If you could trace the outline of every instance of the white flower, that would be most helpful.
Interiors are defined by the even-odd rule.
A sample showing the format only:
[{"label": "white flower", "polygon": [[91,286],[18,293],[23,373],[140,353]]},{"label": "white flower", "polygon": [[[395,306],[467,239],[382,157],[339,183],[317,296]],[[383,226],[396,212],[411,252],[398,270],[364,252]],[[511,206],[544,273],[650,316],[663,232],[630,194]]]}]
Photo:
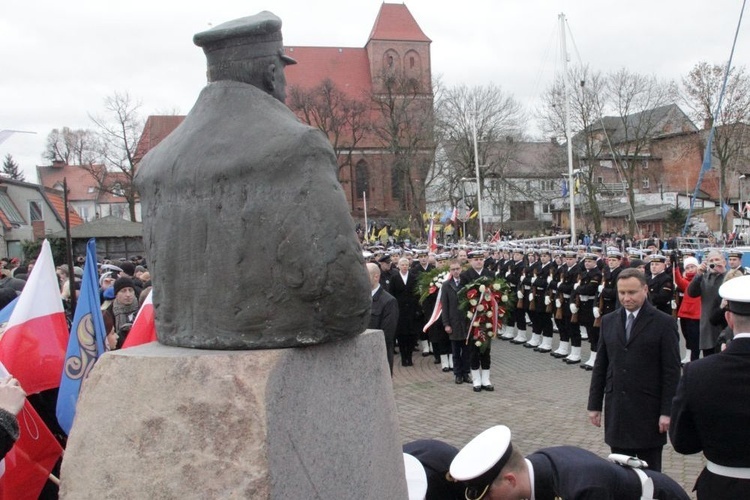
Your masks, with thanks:
[{"label": "white flower", "polygon": [[492,316],[492,312],[493,311],[489,310],[484,314],[488,317],[491,317]]},{"label": "white flower", "polygon": [[480,347],[482,346],[482,342],[480,341],[476,341],[475,344],[476,347]]},{"label": "white flower", "polygon": [[476,299],[473,299],[469,301],[470,305],[473,306],[477,306],[478,302]]},{"label": "white flower", "polygon": [[494,290],[499,291],[501,289],[501,285],[498,283],[494,283],[492,286]]},{"label": "white flower", "polygon": [[485,328],[490,329],[492,329],[492,324],[490,323],[485,323]]},{"label": "white flower", "polygon": [[484,285],[480,285],[479,287],[479,291],[482,293],[484,293],[486,289],[486,286]]},{"label": "white flower", "polygon": [[485,306],[482,304],[478,304],[476,309],[477,309],[478,312],[481,312],[485,310]]},{"label": "white flower", "polygon": [[471,319],[473,316],[474,315],[470,312],[467,312],[467,318]]},{"label": "white flower", "polygon": [[441,288],[442,284],[442,282],[437,282],[439,283],[435,283],[434,287],[435,285],[438,289]]},{"label": "white flower", "polygon": [[473,325],[474,327],[478,327],[480,326],[480,322],[478,321],[474,321]]},{"label": "white flower", "polygon": [[506,295],[502,295],[501,300],[501,301],[505,303],[506,302],[508,301],[508,296]]},{"label": "white flower", "polygon": [[504,315],[504,313],[500,312],[498,315],[498,317],[503,317]]}]

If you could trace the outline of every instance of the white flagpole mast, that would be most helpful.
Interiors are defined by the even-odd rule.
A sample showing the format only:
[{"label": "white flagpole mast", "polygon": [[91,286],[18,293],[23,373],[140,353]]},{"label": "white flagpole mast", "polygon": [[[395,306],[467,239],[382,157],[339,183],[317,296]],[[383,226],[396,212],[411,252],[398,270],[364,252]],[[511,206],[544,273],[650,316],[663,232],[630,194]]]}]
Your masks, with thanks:
[{"label": "white flagpole mast", "polygon": [[365,233],[365,239],[369,241],[369,229],[367,213],[367,208],[366,191],[363,191],[363,205],[364,211]]},{"label": "white flagpole mast", "polygon": [[563,12],[559,15],[561,38],[561,45],[563,64],[563,76],[565,107],[565,132],[567,145],[569,198],[570,210],[570,222],[571,244],[577,244],[577,238],[575,224],[575,186],[573,172],[572,141],[570,127],[570,110],[567,67],[568,61],[568,55],[566,45],[566,37],[565,16]]}]

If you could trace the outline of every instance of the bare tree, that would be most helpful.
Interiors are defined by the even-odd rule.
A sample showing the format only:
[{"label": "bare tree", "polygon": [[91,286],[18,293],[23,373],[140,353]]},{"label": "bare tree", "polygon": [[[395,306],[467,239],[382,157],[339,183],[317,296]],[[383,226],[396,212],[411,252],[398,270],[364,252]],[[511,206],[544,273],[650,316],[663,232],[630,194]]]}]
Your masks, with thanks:
[{"label": "bare tree", "polygon": [[[649,148],[650,140],[660,134],[671,120],[668,104],[673,91],[669,84],[658,80],[655,76],[642,75],[623,69],[607,75],[603,93],[612,109],[617,126],[612,135],[608,135],[608,142],[612,144],[612,156],[622,172],[627,184],[627,195],[631,207],[635,207],[635,192],[644,162],[648,161],[650,154]],[[636,234],[636,220],[630,216],[629,225],[630,234]]]},{"label": "bare tree", "polygon": [[583,188],[592,221],[596,232],[601,232],[601,214],[598,201],[599,185],[596,181],[598,160],[604,156],[609,156],[609,147],[603,134],[602,115],[605,79],[600,72],[592,70],[586,66],[576,66],[571,68],[566,76],[567,81],[563,81],[562,76],[556,80],[543,96],[540,113],[543,129],[545,133],[560,140],[565,140],[565,83],[569,90],[570,108],[569,125],[571,130],[579,131],[572,138],[574,155],[579,164]]},{"label": "bare tree", "polygon": [[109,193],[113,195],[125,198],[128,205],[131,221],[136,221],[136,205],[138,197],[133,181],[136,171],[136,150],[138,141],[143,129],[143,123],[138,114],[140,103],[135,100],[127,93],[115,93],[105,99],[105,112],[104,116],[94,115],[89,116],[97,128],[99,156],[104,163],[105,168],[100,168],[92,163],[84,166],[95,181],[100,192]]},{"label": "bare tree", "polygon": [[[750,80],[744,67],[734,67],[730,69],[721,110],[716,111],[726,72],[726,64],[711,64],[702,61],[696,64],[683,79],[679,95],[682,101],[690,111],[693,119],[708,129],[714,124],[716,128],[713,141],[712,152],[719,162],[719,199],[724,201],[727,184],[727,177],[731,172],[738,176],[740,166],[745,164],[748,158],[748,150],[747,145],[750,141],[750,133],[747,123],[750,118]],[[722,232],[724,232],[724,219],[722,218]]]},{"label": "bare tree", "polygon": [[[476,158],[478,158],[480,182],[485,196],[500,207],[504,207],[509,194],[514,191],[509,184],[506,168],[514,154],[516,141],[522,137],[523,108],[513,96],[504,92],[500,87],[492,85],[469,87],[463,85],[445,89],[436,101],[436,135],[439,139],[442,165],[441,170],[444,196],[454,207],[459,199],[464,198],[464,179],[476,179]],[[468,208],[476,208],[476,202],[464,199]],[[474,141],[475,132],[477,141],[477,153],[475,156]]]},{"label": "bare tree", "polygon": [[317,86],[308,90],[295,86],[291,86],[287,103],[289,108],[308,124],[321,130],[328,138],[336,154],[339,172],[338,177],[342,179],[342,169],[349,167],[350,191],[353,211],[356,199],[353,157],[355,150],[366,135],[372,128],[369,113],[369,103],[347,96],[331,79],[326,79]]},{"label": "bare tree", "polygon": [[409,214],[413,223],[424,233],[424,222],[421,216],[425,203],[425,183],[434,158],[434,124],[433,101],[431,89],[425,88],[419,79],[410,77],[394,70],[386,70],[377,76],[377,84],[371,96],[372,104],[375,109],[376,117],[373,121],[373,132],[392,157],[391,178],[392,198],[400,201],[400,209]]},{"label": "bare tree", "polygon": [[96,163],[97,139],[93,131],[86,129],[72,129],[68,127],[64,127],[60,129],[55,128],[48,135],[43,157],[51,162],[60,161],[70,165],[84,165]]}]

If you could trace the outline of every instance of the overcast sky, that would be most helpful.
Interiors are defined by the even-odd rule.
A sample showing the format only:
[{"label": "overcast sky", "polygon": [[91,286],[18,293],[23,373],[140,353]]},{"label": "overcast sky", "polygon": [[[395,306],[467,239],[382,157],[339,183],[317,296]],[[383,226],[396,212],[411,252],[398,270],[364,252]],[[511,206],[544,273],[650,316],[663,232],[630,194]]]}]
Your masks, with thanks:
[{"label": "overcast sky", "polygon": [[[128,92],[142,102],[142,115],[189,111],[205,81],[205,59],[200,49],[192,44],[192,35],[226,21],[269,9],[282,19],[285,45],[364,47],[381,4],[379,0],[289,0],[259,1],[215,0],[200,2],[161,0],[114,2],[95,0],[3,0],[0,6],[0,128],[30,131],[36,134],[16,134],[0,145],[0,157],[11,153],[32,182],[36,180],[35,165],[47,164],[41,157],[46,137],[53,127],[92,128],[88,114],[101,114],[104,98],[115,91]],[[442,0],[406,0],[406,5],[432,43],[432,75],[440,75],[446,85],[496,83],[531,109],[560,68],[558,14],[565,12],[575,45],[568,43],[572,62],[581,61],[602,72],[624,68],[669,79],[680,79],[701,59],[717,64],[728,59],[742,4],[742,0],[468,0],[461,2]],[[750,28],[746,17],[735,54],[735,65],[746,65],[750,57]]]}]

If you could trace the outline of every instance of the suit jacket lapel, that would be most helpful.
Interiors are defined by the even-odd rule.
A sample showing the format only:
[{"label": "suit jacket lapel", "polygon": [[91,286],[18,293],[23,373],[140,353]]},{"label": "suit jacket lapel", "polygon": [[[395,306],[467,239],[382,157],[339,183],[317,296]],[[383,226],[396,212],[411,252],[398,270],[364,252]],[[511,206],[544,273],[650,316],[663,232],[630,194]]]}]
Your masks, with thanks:
[{"label": "suit jacket lapel", "polygon": [[644,302],[644,303],[636,317],[631,329],[630,341],[628,344],[632,342],[637,335],[641,333],[645,328],[651,317],[654,309],[648,302]]}]

